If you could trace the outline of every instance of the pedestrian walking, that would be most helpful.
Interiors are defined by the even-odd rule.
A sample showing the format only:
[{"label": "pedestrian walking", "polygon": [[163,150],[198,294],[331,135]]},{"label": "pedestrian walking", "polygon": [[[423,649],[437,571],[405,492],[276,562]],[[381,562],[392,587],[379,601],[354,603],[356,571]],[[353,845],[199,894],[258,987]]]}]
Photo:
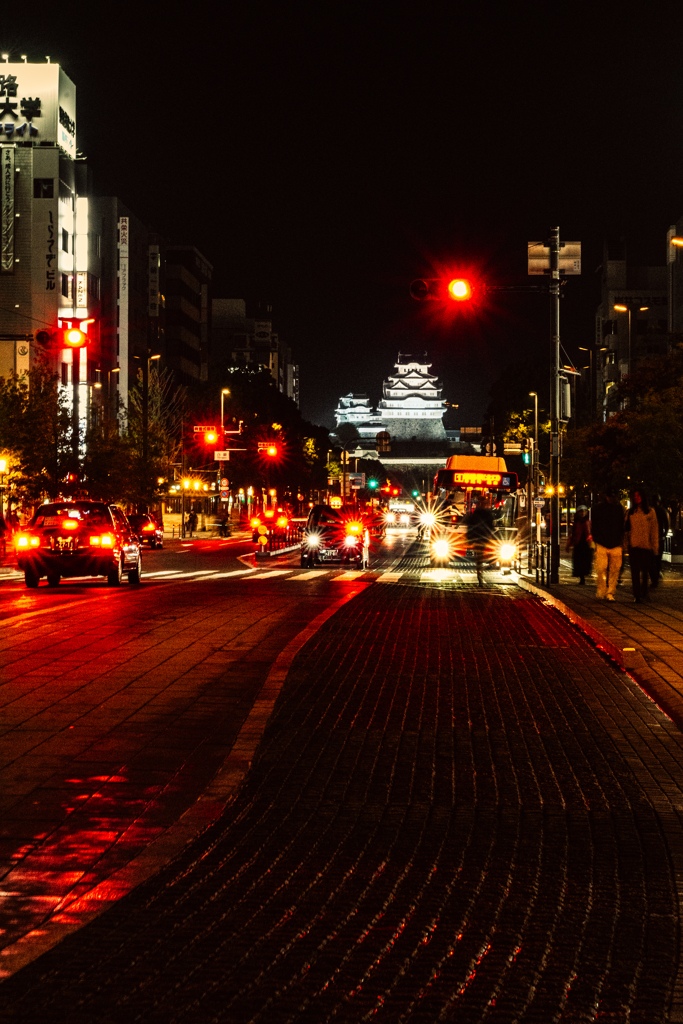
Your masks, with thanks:
[{"label": "pedestrian walking", "polygon": [[483,585],[483,569],[487,547],[491,545],[494,536],[495,528],[493,513],[490,508],[488,499],[485,495],[481,495],[478,500],[476,506],[465,518],[465,523],[467,530],[467,543],[474,551],[478,583]]},{"label": "pedestrian walking", "polygon": [[666,510],[661,504],[659,496],[657,495],[653,498],[652,507],[657,518],[658,528],[658,551],[653,557],[651,562],[650,579],[650,583],[651,587],[656,587],[662,577],[661,570],[662,556],[666,537],[670,527],[669,516]]},{"label": "pedestrian walking", "polygon": [[622,564],[623,554],[625,515],[624,510],[612,489],[605,489],[591,513],[591,534],[595,547],[595,567],[597,578],[597,598],[614,601]]},{"label": "pedestrian walking", "polygon": [[591,574],[593,553],[591,545],[591,525],[587,506],[582,505],[577,507],[571,531],[566,544],[567,551],[572,553],[572,575],[579,578],[579,585],[585,585],[585,578]]},{"label": "pedestrian walking", "polygon": [[193,533],[197,527],[198,518],[196,512],[191,511],[188,517],[188,525],[190,536],[191,538]]},{"label": "pedestrian walking", "polygon": [[635,489],[631,495],[630,507],[625,524],[625,544],[629,554],[633,592],[635,604],[648,600],[648,582],[651,569],[653,556],[659,553],[659,531],[657,519],[654,509],[650,508],[644,489]]}]

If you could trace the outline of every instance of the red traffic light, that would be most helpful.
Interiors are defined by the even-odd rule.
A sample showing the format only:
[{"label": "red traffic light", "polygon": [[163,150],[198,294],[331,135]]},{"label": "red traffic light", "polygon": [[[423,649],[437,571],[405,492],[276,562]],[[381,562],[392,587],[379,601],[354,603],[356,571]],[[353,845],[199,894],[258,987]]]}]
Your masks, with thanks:
[{"label": "red traffic light", "polygon": [[279,455],[279,448],[277,444],[273,443],[259,442],[258,448],[259,454],[264,455],[270,458],[277,458]]},{"label": "red traffic light", "polygon": [[204,434],[204,440],[207,445],[215,444],[218,440],[218,433],[214,431],[206,431]]},{"label": "red traffic light", "polygon": [[450,281],[447,288],[449,296],[453,301],[468,301],[472,296],[472,289],[470,283],[467,279],[455,278]]},{"label": "red traffic light", "polygon": [[476,284],[471,278],[463,277],[455,277],[449,278],[444,277],[433,279],[417,279],[410,284],[410,295],[418,301],[437,301],[442,303],[459,302],[467,302],[475,298],[476,293],[482,293],[485,289],[484,285]]},{"label": "red traffic light", "polygon": [[79,328],[67,328],[63,334],[63,339],[65,346],[73,349],[82,347],[87,344],[87,334]]}]

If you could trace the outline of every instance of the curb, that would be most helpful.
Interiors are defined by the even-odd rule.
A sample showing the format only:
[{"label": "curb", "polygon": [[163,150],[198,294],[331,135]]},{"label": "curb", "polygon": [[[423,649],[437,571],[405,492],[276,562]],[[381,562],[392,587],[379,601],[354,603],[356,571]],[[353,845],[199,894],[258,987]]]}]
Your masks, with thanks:
[{"label": "curb", "polygon": [[[672,720],[679,730],[683,731],[683,695],[661,677],[645,659],[641,651],[632,646],[620,647],[605,637],[595,626],[566,604],[555,594],[519,576],[517,582],[520,587],[540,598],[546,603],[557,609],[560,613],[592,639],[598,648],[603,651],[626,673],[631,676],[651,700]],[[624,637],[624,642],[629,643],[628,638]]]}]

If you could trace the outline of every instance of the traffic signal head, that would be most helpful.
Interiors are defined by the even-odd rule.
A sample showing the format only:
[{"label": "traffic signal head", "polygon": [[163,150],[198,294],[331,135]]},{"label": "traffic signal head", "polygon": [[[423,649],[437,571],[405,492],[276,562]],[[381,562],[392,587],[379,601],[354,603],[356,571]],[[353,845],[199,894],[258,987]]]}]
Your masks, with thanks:
[{"label": "traffic signal head", "polygon": [[443,277],[432,279],[417,279],[410,284],[410,295],[418,301],[436,301],[443,304],[458,303],[467,303],[473,300],[485,290],[483,284],[478,284],[470,277]]},{"label": "traffic signal head", "polygon": [[368,481],[368,485],[369,489],[376,489],[378,486],[378,481],[375,479],[371,479]]},{"label": "traffic signal head", "polygon": [[215,444],[218,440],[218,436],[217,432],[213,431],[208,431],[204,433],[204,440],[207,445],[211,445]]},{"label": "traffic signal head", "polygon": [[258,449],[260,454],[272,459],[279,457],[279,447],[277,444],[270,442],[259,442]]},{"label": "traffic signal head", "polygon": [[63,333],[63,339],[65,347],[74,349],[83,347],[87,342],[87,335],[79,328],[68,328]]},{"label": "traffic signal head", "polygon": [[462,278],[455,278],[448,283],[447,290],[450,298],[454,301],[460,302],[470,300],[472,296],[472,290],[469,280]]}]

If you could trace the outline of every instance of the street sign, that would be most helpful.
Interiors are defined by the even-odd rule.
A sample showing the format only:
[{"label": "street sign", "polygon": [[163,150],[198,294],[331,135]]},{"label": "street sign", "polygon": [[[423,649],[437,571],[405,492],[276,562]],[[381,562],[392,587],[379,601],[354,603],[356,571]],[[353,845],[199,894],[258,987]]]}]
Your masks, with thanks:
[{"label": "street sign", "polygon": [[221,478],[220,481],[220,485],[222,489],[227,489],[229,485],[229,482],[227,478]]},{"label": "street sign", "polygon": [[194,432],[199,433],[216,432],[216,426],[211,426],[199,425],[201,426],[194,425]]},{"label": "street sign", "polygon": [[533,503],[535,508],[543,508],[545,501],[542,499],[534,499],[534,503]]},{"label": "street sign", "polygon": [[222,462],[229,461],[230,456],[230,452],[226,450],[227,451],[214,451],[214,460]]},{"label": "street sign", "polygon": [[[581,242],[566,242],[561,244],[559,258],[559,270],[562,275],[581,275]],[[542,243],[530,242],[528,246],[528,275],[541,275],[550,273],[550,247]]]},{"label": "street sign", "polygon": [[228,501],[229,499],[228,491],[226,490],[221,490],[221,500],[224,501]]},{"label": "street sign", "polygon": [[348,479],[351,487],[355,489],[361,488],[365,486],[365,473],[353,473],[348,475]]}]

